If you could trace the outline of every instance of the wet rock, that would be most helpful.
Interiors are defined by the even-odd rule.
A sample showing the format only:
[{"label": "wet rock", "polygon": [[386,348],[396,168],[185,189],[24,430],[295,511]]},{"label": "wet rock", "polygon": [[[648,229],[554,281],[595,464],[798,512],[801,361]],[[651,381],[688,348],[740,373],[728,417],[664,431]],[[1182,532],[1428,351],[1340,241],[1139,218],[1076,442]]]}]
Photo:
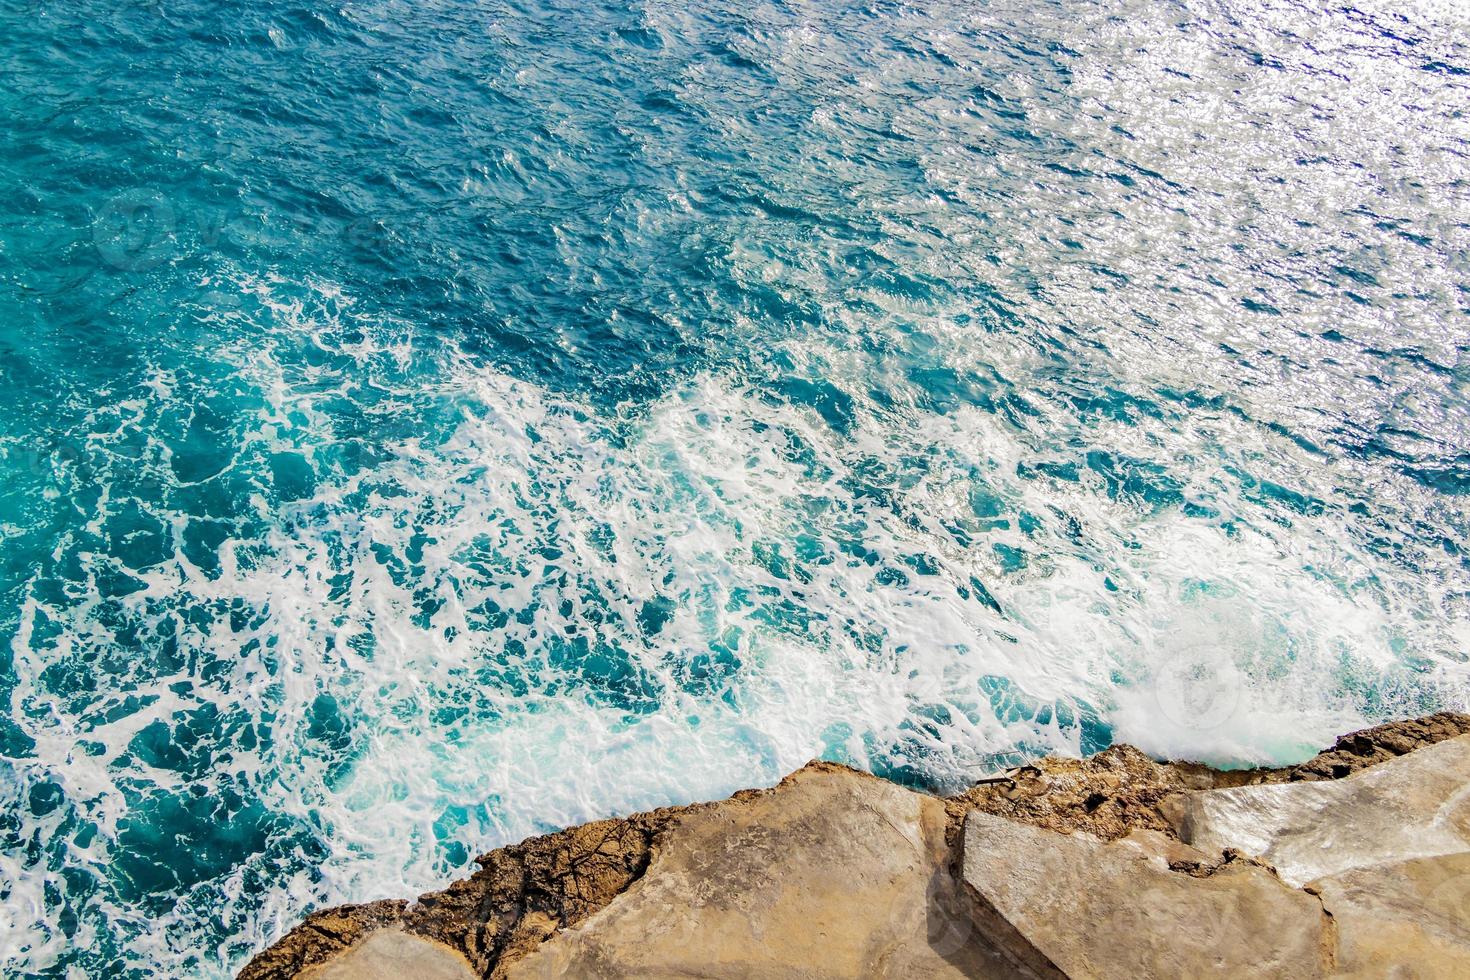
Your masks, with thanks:
[{"label": "wet rock", "polygon": [[275,944],[255,956],[238,975],[239,980],[289,980],[298,976],[307,967],[330,960],[356,944],[376,930],[396,925],[407,902],[395,900],[342,906],[312,914]]},{"label": "wet rock", "polygon": [[415,902],[393,901],[341,907],[312,915],[270,948],[257,955],[239,974],[239,980],[289,980],[310,966],[331,959],[375,931],[393,926],[439,943],[464,956],[478,976],[493,976],[500,965],[535,948],[557,930],[577,923],[602,908],[646,871],[655,836],[679,813],[700,808],[696,806],[656,811],[621,820],[597,821],[501,848],[477,859],[482,869],[442,891],[423,895]]},{"label": "wet rock", "polygon": [[1117,745],[1086,759],[1050,757],[984,781],[947,801],[952,821],[952,837],[958,836],[965,813],[976,810],[1064,832],[1083,831],[1106,840],[1119,839],[1140,828],[1175,834],[1175,822],[1169,814],[1172,799],[1184,792],[1251,785],[1338,779],[1404,754],[1470,733],[1470,714],[1446,712],[1414,719],[1389,723],[1339,737],[1334,747],[1295,767],[1222,771],[1193,762],[1157,762],[1131,746]]},{"label": "wet rock", "polygon": [[1215,786],[1212,771],[1205,767],[1156,762],[1131,746],[1123,745],[1110,748],[1087,759],[1048,758],[1035,765],[1023,767],[946,801],[956,836],[966,813],[977,811],[1062,832],[1082,831],[1105,840],[1117,839],[1141,828],[1173,834],[1172,826],[1160,808],[1164,800],[1182,792]]},{"label": "wet rock", "polygon": [[1232,847],[1272,864],[1286,882],[1299,886],[1323,876],[1394,861],[1470,851],[1470,800],[1464,790],[1470,783],[1470,736],[1460,736],[1390,760],[1341,780],[1257,785],[1190,793],[1173,800],[1167,809],[1180,839],[1206,851]]},{"label": "wet rock", "polygon": [[1418,718],[1387,723],[1339,737],[1334,745],[1307,762],[1284,771],[1284,777],[1290,781],[1340,779],[1364,769],[1448,739],[1470,734],[1470,715],[1454,712],[1443,712]]}]

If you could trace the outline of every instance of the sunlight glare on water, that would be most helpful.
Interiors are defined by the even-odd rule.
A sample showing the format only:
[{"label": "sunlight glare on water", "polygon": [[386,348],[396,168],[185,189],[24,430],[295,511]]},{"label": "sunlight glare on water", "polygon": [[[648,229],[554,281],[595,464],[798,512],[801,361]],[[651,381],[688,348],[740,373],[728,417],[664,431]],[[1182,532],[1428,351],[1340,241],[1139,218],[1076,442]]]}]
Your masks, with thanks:
[{"label": "sunlight glare on water", "polygon": [[1,467],[0,968],[7,976],[225,976],[314,907],[423,892],[466,872],[475,853],[570,823],[769,784],[817,755],[940,791],[1045,752],[1086,753],[1125,740],[1156,754],[1237,765],[1295,762],[1353,726],[1467,704],[1470,520],[1470,22],[1458,3],[1070,0],[987,3],[637,3],[0,0],[0,190]]}]

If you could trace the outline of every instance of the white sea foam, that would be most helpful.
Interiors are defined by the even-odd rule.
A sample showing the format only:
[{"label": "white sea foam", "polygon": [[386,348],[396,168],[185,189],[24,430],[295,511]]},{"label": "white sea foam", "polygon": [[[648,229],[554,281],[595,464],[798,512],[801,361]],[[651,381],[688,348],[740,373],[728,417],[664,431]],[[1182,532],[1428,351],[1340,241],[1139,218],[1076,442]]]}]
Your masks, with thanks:
[{"label": "white sea foam", "polygon": [[[41,679],[47,665],[113,641],[95,593],[60,607],[31,596],[13,647],[19,679],[10,716],[36,743],[35,762],[14,762],[9,799],[49,777],[96,836],[69,844],[68,863],[104,877],[140,793],[242,787],[270,813],[304,829],[319,850],[253,860],[184,892],[170,912],[148,918],[104,889],[89,898],[159,972],[221,973],[315,905],[415,894],[462,872],[467,856],[554,826],[766,784],[815,755],[955,786],[1017,756],[1082,750],[1086,727],[1163,755],[1229,763],[1289,762],[1367,719],[1455,701],[1464,688],[1463,643],[1434,611],[1458,601],[1452,560],[1421,549],[1411,569],[1368,547],[1345,468],[1229,411],[1109,422],[1066,409],[1026,344],[988,349],[989,364],[1048,406],[1035,431],[973,406],[941,413],[859,407],[843,432],[808,407],[776,401],[735,377],[706,371],[639,411],[612,416],[446,350],[436,381],[394,376],[415,357],[408,327],[355,322],[349,298],[323,287],[286,302],[272,282],[246,281],[277,331],[224,350],[260,394],[261,409],[238,454],[295,452],[321,465],[338,439],[330,401],[348,397],[370,418],[410,417],[423,427],[374,445],[378,462],[320,482],[304,500],[251,503],[267,531],[217,548],[218,569],[202,568],[177,546],[165,562],[131,571],[144,586],[121,601],[128,617],[218,664],[206,680],[194,668],[126,677],[99,703],[51,693]],[[271,732],[269,744],[234,733],[203,775],[187,776],[128,751],[142,732],[213,702]],[[67,884],[6,854],[9,959],[39,970],[65,947],[42,890]],[[119,402],[94,441],[153,440],[144,460],[168,458],[147,427],[179,399],[177,378],[160,371],[137,403]],[[1157,502],[1111,483],[1086,453],[1163,462],[1179,493]],[[1433,520],[1438,498],[1409,479],[1370,470],[1389,527]],[[790,356],[838,366],[833,378],[858,390],[872,367],[860,355],[804,342]],[[1314,505],[1265,498],[1249,475],[1262,467]],[[333,698],[343,742],[329,751],[318,729],[323,696]],[[235,945],[200,951],[206,917],[219,917]],[[302,337],[331,356],[324,367],[287,356]],[[94,577],[116,562],[89,551],[78,558]],[[105,481],[94,526],[119,505]],[[62,810],[28,829],[59,834]],[[191,518],[163,513],[177,540]],[[1124,388],[1156,379],[1113,377]]]},{"label": "white sea foam", "polygon": [[[1463,3],[1379,0],[1305,16],[1293,0],[1242,4],[907,5],[888,13],[812,3],[726,20],[684,5],[639,11],[644,38],[677,66],[615,110],[612,145],[565,104],[633,71],[609,25],[564,51],[529,42],[515,16],[486,21],[502,76],[431,79],[462,104],[517,106],[450,130],[477,153],[431,177],[461,191],[400,246],[425,271],[447,264],[453,323],[394,321],[331,282],[218,271],[196,294],[75,283],[76,295],[115,298],[102,322],[145,336],[152,368],[57,398],[95,406],[58,424],[65,452],[25,444],[42,507],[6,509],[2,531],[38,567],[20,599],[5,736],[19,756],[0,760],[0,974],[127,967],[160,976],[223,976],[314,906],[417,893],[465,873],[471,854],[558,825],[767,784],[817,754],[945,788],[1023,758],[1128,740],[1155,754],[1229,764],[1289,763],[1358,724],[1466,703],[1468,497],[1431,485],[1462,480],[1470,417],[1464,396],[1463,225],[1447,205],[1464,185],[1462,90],[1446,72],[1463,61]],[[480,247],[545,204],[605,196],[619,194],[614,213],[554,219],[545,287],[593,301],[646,298],[673,326],[649,345],[711,334],[695,374],[652,365],[636,405],[535,383],[455,346],[484,294],[529,285]],[[212,228],[208,253],[154,266],[95,241],[110,271],[160,276],[289,254],[333,266],[327,223],[282,226],[265,216]],[[317,200],[285,181],[266,189],[243,140],[209,163],[210,201],[234,179],[254,197]],[[492,309],[558,332],[534,353],[572,356],[575,327],[531,300]],[[421,189],[395,175],[376,206],[386,232]],[[342,23],[385,32],[404,19],[354,3]],[[462,57],[479,51],[448,21],[424,21]],[[197,217],[154,191],[180,238]],[[628,151],[638,189],[601,169]],[[356,126],[307,132],[350,148]],[[604,55],[616,72],[585,88]]]}]

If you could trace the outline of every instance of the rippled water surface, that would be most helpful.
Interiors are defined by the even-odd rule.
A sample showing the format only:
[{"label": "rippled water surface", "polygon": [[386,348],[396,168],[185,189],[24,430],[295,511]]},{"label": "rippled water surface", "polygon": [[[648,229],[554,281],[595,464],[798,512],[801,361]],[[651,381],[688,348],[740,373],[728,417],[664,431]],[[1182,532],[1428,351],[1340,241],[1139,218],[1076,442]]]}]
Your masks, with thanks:
[{"label": "rippled water surface", "polygon": [[1356,724],[1466,704],[1470,614],[1470,14],[1452,0],[751,3],[553,0],[0,0],[0,570],[0,973],[54,977],[224,976],[309,908],[420,891],[464,872],[472,854],[557,825],[765,784],[816,755],[940,789],[1045,751],[1088,752],[1115,741],[1231,765],[1292,761]]}]

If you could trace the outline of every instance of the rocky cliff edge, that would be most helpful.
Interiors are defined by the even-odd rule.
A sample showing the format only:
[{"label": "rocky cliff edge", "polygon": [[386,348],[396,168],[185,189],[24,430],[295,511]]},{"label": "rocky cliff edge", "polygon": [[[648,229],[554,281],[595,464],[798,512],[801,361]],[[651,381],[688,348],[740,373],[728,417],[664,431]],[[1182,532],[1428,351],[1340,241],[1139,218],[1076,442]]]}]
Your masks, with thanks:
[{"label": "rocky cliff edge", "polygon": [[239,980],[467,980],[471,978],[848,977],[1470,977],[1470,715],[1445,713],[1354,732],[1302,766],[1225,772],[1190,763],[1160,763],[1125,745],[1083,760],[1052,758],[995,776],[948,800],[921,794],[839,765],[814,761],[769,790],[743,791],[726,800],[589,823],[498,849],[480,857],[475,875],[412,901],[382,901],[316,912],[247,964]]}]

